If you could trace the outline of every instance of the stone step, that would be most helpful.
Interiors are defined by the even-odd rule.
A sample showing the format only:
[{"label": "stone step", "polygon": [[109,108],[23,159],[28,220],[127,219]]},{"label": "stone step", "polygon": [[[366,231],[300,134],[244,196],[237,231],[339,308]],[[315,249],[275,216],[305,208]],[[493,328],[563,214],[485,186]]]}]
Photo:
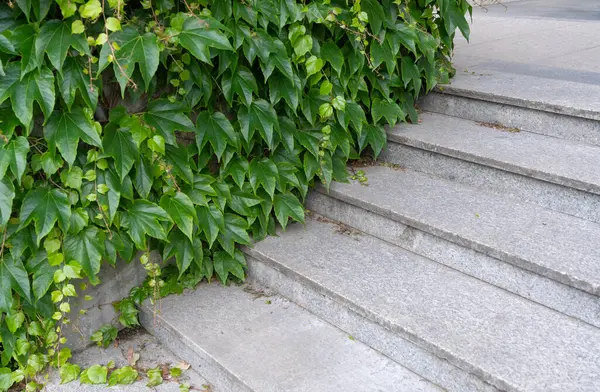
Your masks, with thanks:
[{"label": "stone step", "polygon": [[293,225],[279,237],[271,237],[246,250],[249,257],[249,277],[275,290],[422,376],[450,391],[462,392],[479,391],[522,391],[533,392],[596,391],[600,381],[600,329],[559,313],[406,250],[339,224],[316,217],[308,220],[306,226]]},{"label": "stone step", "polygon": [[403,124],[389,130],[388,137],[390,143],[382,158],[408,168],[429,173],[466,184],[490,189],[496,192],[508,193],[526,201],[530,201],[555,210],[599,222],[600,214],[600,147],[588,144],[527,132],[513,132],[446,115],[426,112],[421,115],[421,124]]},{"label": "stone step", "polygon": [[347,184],[333,183],[330,192],[333,197],[451,242],[476,251],[596,296],[600,294],[600,249],[594,245],[600,243],[600,224],[553,211],[504,195],[485,191],[423,173],[380,166],[372,166],[363,169],[368,180],[368,187],[355,183]]},{"label": "stone step", "polygon": [[300,392],[309,391],[357,391],[442,392],[439,388],[385,356],[286,299],[257,287],[225,286],[213,283],[200,285],[196,290],[162,299],[156,307],[160,312],[156,315],[153,307],[147,303],[142,309],[141,320],[144,327],[209,381],[214,391]]},{"label": "stone step", "polygon": [[423,256],[486,282],[593,325],[600,328],[600,301],[598,297],[554,280],[497,259],[454,242],[405,224],[387,215],[367,210],[337,198],[335,191],[328,195],[324,192],[311,192],[306,202],[307,208],[311,211]]},{"label": "stone step", "polygon": [[482,122],[496,123],[536,133],[593,144],[600,145],[600,86],[569,81],[493,71],[482,70],[474,73],[457,72],[450,85],[442,85],[421,100],[418,106],[424,110]]}]

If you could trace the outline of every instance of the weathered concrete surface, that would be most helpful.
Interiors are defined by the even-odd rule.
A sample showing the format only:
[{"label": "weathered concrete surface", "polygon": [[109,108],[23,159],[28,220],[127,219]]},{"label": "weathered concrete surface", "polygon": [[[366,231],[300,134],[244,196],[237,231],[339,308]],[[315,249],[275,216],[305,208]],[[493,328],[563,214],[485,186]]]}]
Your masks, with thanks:
[{"label": "weathered concrete surface", "polygon": [[[162,300],[160,305],[161,311],[154,322],[148,310],[144,311],[143,324],[165,344],[177,352],[197,370],[207,378],[216,389],[224,391],[312,391],[404,391],[409,392],[442,391],[437,387],[298,306],[279,296],[272,295],[259,288],[224,287],[216,283],[200,285],[195,291],[186,291],[182,296],[171,296]],[[187,348],[180,352],[181,345]]]},{"label": "weathered concrete surface", "polygon": [[[251,273],[254,278],[278,290],[304,307],[347,330],[422,375],[448,389],[456,391],[482,390],[481,385],[470,389],[444,384],[436,361],[430,361],[418,348],[424,349],[502,391],[542,392],[595,391],[600,383],[600,354],[596,348],[600,343],[600,331],[596,328],[509,293],[479,280],[372,237],[353,233],[336,225],[309,220],[305,226],[293,225],[283,236],[268,238],[247,251],[251,256]],[[397,339],[378,342],[372,336],[381,336],[378,326],[391,331]],[[362,325],[356,325],[357,318],[341,314],[344,308],[362,317]],[[385,350],[389,346],[404,347],[404,351],[397,353]],[[412,349],[398,339],[412,342]],[[308,290],[315,295],[305,295]]]},{"label": "weathered concrete surface", "polygon": [[600,223],[600,196],[586,192],[513,173],[476,163],[455,158],[434,152],[397,143],[390,142],[380,157],[383,160],[396,163],[405,168],[430,174],[470,186],[477,187],[497,193],[509,195],[525,202],[534,203],[546,208],[578,217]]},{"label": "weathered concrete surface", "polygon": [[[64,327],[62,332],[68,341],[67,345],[74,350],[81,350],[93,343],[90,339],[91,335],[99,329],[103,324],[112,324],[116,327],[122,328],[118,322],[118,316],[113,306],[114,303],[128,296],[131,289],[142,284],[147,275],[137,256],[130,264],[119,260],[115,267],[104,265],[98,277],[101,283],[96,286],[88,285],[86,292],[78,292],[78,297],[73,298],[71,305],[71,313],[75,316],[71,324]],[[79,316],[80,309],[85,309],[88,313]],[[88,301],[84,300],[84,295],[89,295],[93,298]],[[74,282],[75,286],[79,289],[79,282]]]},{"label": "weathered concrete surface", "polygon": [[307,198],[306,207],[311,211],[359,230],[363,232],[423,256],[491,284],[596,326],[600,328],[600,301],[598,297],[505,262],[404,224],[389,217],[385,214],[381,215],[361,208],[337,199],[334,194],[327,195],[322,188],[317,192],[311,192]]},{"label": "weathered concrete surface", "polygon": [[534,178],[585,191],[600,194],[600,147],[526,132],[515,132],[454,117],[433,113],[425,113],[420,116],[421,124],[401,124],[388,131],[388,139],[395,142],[465,160]]},{"label": "weathered concrete surface", "polygon": [[[600,121],[588,119],[535,109],[531,109],[526,106],[519,106],[519,101],[512,104],[497,103],[483,94],[479,99],[455,94],[453,89],[444,87],[444,93],[432,92],[419,101],[418,105],[423,110],[450,115],[461,118],[477,121],[501,124],[510,127],[515,127],[530,132],[592,144],[600,146]],[[543,79],[536,82],[539,84],[544,84],[549,82]]]},{"label": "weathered concrete surface", "polygon": [[600,243],[600,225],[568,215],[548,210],[504,195],[500,195],[421,173],[411,171],[393,170],[385,167],[375,166],[364,169],[370,186],[336,183],[331,185],[331,192],[336,198],[389,217],[402,223],[547,277],[594,295],[600,294],[600,249],[593,244]]},{"label": "weathered concrete surface", "polygon": [[127,358],[130,351],[139,354],[139,359],[136,364],[141,379],[130,385],[121,385],[110,388],[106,385],[80,385],[79,381],[74,381],[60,386],[60,376],[53,370],[44,390],[50,392],[87,392],[108,390],[116,392],[139,392],[146,391],[169,392],[179,392],[180,384],[187,384],[197,391],[209,391],[209,383],[191,368],[183,371],[182,376],[178,379],[165,379],[161,385],[154,387],[146,387],[148,380],[144,373],[149,369],[166,366],[170,368],[182,365],[182,360],[176,356],[145,331],[141,329],[136,331],[128,331],[120,336],[117,347],[111,346],[107,350],[93,346],[75,354],[71,362],[80,365],[83,369],[96,364],[106,365],[109,361],[114,361],[116,368],[130,365]]}]

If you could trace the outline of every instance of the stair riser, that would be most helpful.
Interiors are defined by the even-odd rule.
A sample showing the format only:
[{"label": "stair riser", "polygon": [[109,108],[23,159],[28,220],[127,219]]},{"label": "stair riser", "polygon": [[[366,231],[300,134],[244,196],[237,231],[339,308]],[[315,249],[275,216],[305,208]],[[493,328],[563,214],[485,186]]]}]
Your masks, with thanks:
[{"label": "stair riser", "polygon": [[307,200],[307,209],[333,220],[338,221],[378,238],[418,254],[518,295],[598,327],[600,327],[600,300],[595,296],[516,266],[413,227],[316,191],[310,194]]},{"label": "stair riser", "polygon": [[600,145],[600,121],[511,105],[450,94],[432,92],[419,101],[418,106],[424,110],[482,122],[497,123],[510,127],[514,127],[536,133],[593,144]]},{"label": "stair riser", "polygon": [[381,156],[382,160],[398,164],[402,167],[430,174],[467,185],[488,189],[495,192],[507,194],[514,196],[521,200],[537,204],[543,207],[596,222],[600,222],[600,195],[557,184],[532,177],[526,173],[512,173],[513,167],[505,170],[478,163],[436,152],[402,144],[391,141]]},{"label": "stair riser", "polygon": [[220,363],[192,341],[186,338],[177,332],[176,328],[170,325],[161,318],[160,314],[155,315],[152,308],[143,305],[139,314],[140,322],[145,329],[159,340],[162,344],[173,352],[177,353],[178,357],[190,364],[192,368],[198,372],[210,382],[214,389],[218,391],[255,392]]},{"label": "stair riser", "polygon": [[447,353],[441,352],[407,333],[397,326],[390,324],[368,310],[364,309],[318,285],[306,277],[292,271],[273,260],[258,258],[248,255],[247,259],[249,279],[262,285],[269,287],[313,313],[348,333],[354,338],[374,348],[410,370],[451,392],[486,392],[515,391],[500,380],[491,380],[500,386],[497,388],[482,380],[491,377],[484,375],[476,376],[478,369],[469,369],[468,364],[461,363],[467,371],[453,364],[462,362]]}]

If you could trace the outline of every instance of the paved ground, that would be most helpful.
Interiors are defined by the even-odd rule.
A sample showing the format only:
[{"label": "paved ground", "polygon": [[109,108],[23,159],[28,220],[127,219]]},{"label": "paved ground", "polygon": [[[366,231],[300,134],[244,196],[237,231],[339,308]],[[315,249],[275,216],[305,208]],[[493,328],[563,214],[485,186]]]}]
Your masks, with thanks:
[{"label": "paved ground", "polygon": [[[143,330],[138,330],[121,336],[118,340],[118,344],[112,346],[105,350],[97,347],[91,347],[75,355],[71,362],[80,365],[83,369],[95,364],[105,365],[112,360],[117,368],[127,366],[130,358],[134,355],[139,354],[139,359],[135,365],[141,377],[138,381],[131,385],[111,387],[109,390],[115,392],[140,392],[147,391],[170,392],[180,392],[180,385],[189,385],[191,391],[211,391],[207,381],[190,368],[183,371],[181,377],[174,379],[165,378],[164,382],[156,387],[147,387],[148,379],[145,375],[146,370],[158,367],[165,369],[164,374],[170,373],[167,369],[179,366],[184,368],[188,366],[167,349],[158,343],[156,339]],[[79,380],[67,384],[59,385],[60,379],[57,373],[53,372],[50,376],[44,391],[51,392],[90,392],[107,390],[107,385],[80,385]]]},{"label": "paved ground", "polygon": [[472,27],[471,42],[467,43],[462,37],[457,37],[455,64],[459,72],[480,72],[484,70],[511,73],[579,83],[600,85],[600,1],[594,0],[524,0],[507,2],[503,5],[491,5],[474,10]]}]

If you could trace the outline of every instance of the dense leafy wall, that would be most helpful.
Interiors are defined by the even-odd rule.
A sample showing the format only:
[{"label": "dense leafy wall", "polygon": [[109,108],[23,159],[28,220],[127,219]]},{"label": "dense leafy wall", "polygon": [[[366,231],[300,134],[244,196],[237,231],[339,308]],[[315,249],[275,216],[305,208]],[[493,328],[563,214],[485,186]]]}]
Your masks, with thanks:
[{"label": "dense leafy wall", "polygon": [[[69,355],[66,349],[59,358],[60,327],[78,316],[70,314],[69,298],[77,294],[70,280],[84,276],[96,284],[98,271],[120,258],[131,260],[139,250],[153,278],[133,296],[138,299],[148,294],[147,290],[177,291],[214,275],[221,281],[244,278],[244,257],[236,247],[274,232],[276,222],[285,227],[289,219],[304,221],[302,201],[316,179],[325,183],[346,179],[346,162],[367,149],[377,156],[386,142],[383,125],[416,118],[414,99],[449,77],[454,30],[469,35],[465,14],[471,9],[465,0],[142,0],[11,0],[0,3],[0,331],[0,390],[27,380],[47,364],[62,365]],[[161,280],[158,266],[148,262],[147,252],[155,249],[176,261],[177,273]]]}]

